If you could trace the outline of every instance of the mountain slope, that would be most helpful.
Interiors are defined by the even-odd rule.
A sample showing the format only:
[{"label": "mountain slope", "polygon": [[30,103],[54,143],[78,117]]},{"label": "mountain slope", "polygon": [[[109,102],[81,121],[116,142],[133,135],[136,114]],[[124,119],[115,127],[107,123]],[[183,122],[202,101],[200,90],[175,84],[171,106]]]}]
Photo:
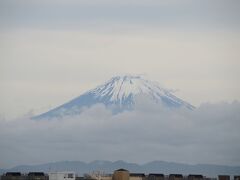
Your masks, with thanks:
[{"label": "mountain slope", "polygon": [[88,163],[83,162],[79,161],[64,161],[60,162],[51,163],[36,165],[29,166],[23,165],[25,166],[19,166],[9,169],[3,170],[3,172],[12,171],[28,172],[33,171],[42,171],[46,172],[55,171],[74,171],[80,175],[82,175],[86,173],[90,173],[94,171],[103,171],[106,173],[111,173],[115,170],[121,168],[128,169],[132,173],[147,173],[145,174],[154,173],[163,173],[166,175],[172,173],[180,173],[186,175],[193,173],[197,174],[201,174],[208,177],[216,177],[221,174],[234,175],[240,175],[240,166],[233,166],[215,165],[205,164],[191,165],[187,164],[170,162],[160,161],[155,161],[151,162],[141,165],[134,163],[130,163],[122,161],[117,161],[113,162],[109,161],[95,161]]},{"label": "mountain slope", "polygon": [[82,107],[90,107],[94,105],[99,103],[104,104],[107,108],[111,109],[113,113],[117,113],[121,112],[125,110],[133,110],[136,101],[136,97],[143,95],[147,97],[156,103],[161,103],[165,106],[171,108],[185,107],[189,109],[194,109],[194,107],[188,103],[180,99],[173,95],[170,91],[165,89],[161,87],[156,83],[149,80],[145,79],[140,76],[128,76],[118,76],[114,77],[105,83],[85,93],[74,99],[69,102],[49,111],[38,116],[34,117],[35,119],[52,118],[57,117],[57,118],[68,115],[75,115],[81,113]]}]

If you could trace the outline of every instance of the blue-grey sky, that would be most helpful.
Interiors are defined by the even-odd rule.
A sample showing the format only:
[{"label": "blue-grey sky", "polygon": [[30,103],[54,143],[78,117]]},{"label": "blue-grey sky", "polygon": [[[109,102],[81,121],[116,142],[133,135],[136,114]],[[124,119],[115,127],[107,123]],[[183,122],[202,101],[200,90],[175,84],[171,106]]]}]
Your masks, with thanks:
[{"label": "blue-grey sky", "polygon": [[147,74],[149,78],[162,84],[167,88],[178,90],[175,94],[197,106],[204,102],[214,102],[239,100],[240,87],[238,82],[240,62],[239,47],[240,47],[239,36],[240,24],[239,1],[208,1],[204,0],[190,1],[110,1],[106,0],[78,1],[73,0],[65,1],[34,1],[0,0],[0,35],[1,91],[0,114],[5,117],[16,117],[32,110],[37,113],[45,111],[70,99],[118,74]]},{"label": "blue-grey sky", "polygon": [[[168,132],[159,135],[153,128],[154,133],[147,136],[151,150],[152,156],[146,156],[142,161],[154,160],[155,155],[164,160],[193,163],[210,163],[239,165],[239,135],[237,127],[239,127],[239,103],[234,101],[240,101],[240,87],[239,83],[240,71],[240,0],[171,0],[167,1],[145,0],[123,0],[119,1],[101,0],[34,0],[0,0],[0,121],[1,125],[0,148],[2,152],[0,157],[1,167],[10,167],[18,164],[73,159],[77,156],[77,151],[72,150],[71,157],[64,153],[64,144],[57,136],[62,137],[61,128],[66,132],[66,137],[72,139],[69,147],[77,147],[84,151],[80,143],[86,144],[85,154],[80,159],[88,161],[99,158],[89,149],[102,143],[102,148],[98,155],[106,159],[127,159],[141,163],[139,158],[144,151],[144,147],[140,147],[140,152],[131,158],[124,156],[130,152],[123,148],[121,153],[117,152],[118,147],[111,142],[115,139],[101,140],[94,144],[96,137],[104,138],[99,131],[94,132],[91,138],[84,130],[82,135],[89,137],[85,141],[70,133],[72,128],[84,125],[74,120],[64,122],[60,125],[40,123],[40,125],[23,118],[23,123],[18,124],[24,114],[44,112],[69,100],[119,74],[146,74],[152,81],[157,81],[165,87],[176,91],[175,95],[201,108],[191,115],[181,116],[185,123],[186,127],[175,127],[176,131],[172,138],[182,136],[173,143],[160,139],[160,135],[168,137]],[[37,144],[32,143],[33,139],[29,140],[32,130],[40,127],[35,138],[40,141],[46,152],[54,153],[52,157],[48,156],[39,158],[33,156],[26,158],[33,150],[38,148]],[[155,118],[149,116],[149,111],[144,115],[135,117],[134,113],[119,115],[121,120],[134,118],[134,120],[144,117],[152,119],[148,131],[155,123]],[[207,133],[190,138],[191,130],[184,131],[189,128],[194,128],[201,126]],[[107,116],[107,121],[102,124],[105,126],[117,117],[110,117],[105,109],[97,110],[97,113],[103,114],[102,120]],[[94,125],[95,109],[87,111],[87,117]],[[13,141],[24,143],[28,149],[19,148],[8,143]],[[130,125],[125,137],[119,139],[120,146],[134,128]],[[201,147],[210,148],[209,154],[205,153],[199,156]],[[61,151],[55,154],[56,144],[50,142],[57,142]],[[53,134],[48,134],[44,126],[54,130]],[[112,156],[108,156],[107,146],[113,150]],[[21,154],[21,157],[9,160],[14,154]],[[212,120],[207,130],[204,123]],[[48,141],[41,134],[45,134],[52,140]],[[181,149],[180,157],[174,148]],[[185,137],[188,142],[178,144]],[[210,111],[208,105],[200,105],[205,102],[210,103]],[[124,130],[125,125],[121,125],[119,130]],[[136,131],[132,135],[137,137],[139,135]],[[130,149],[135,152],[134,143]],[[224,119],[213,113],[218,112]],[[155,117],[161,116],[155,111]],[[85,115],[76,119],[85,119]],[[110,123],[109,128],[116,127]],[[9,126],[14,131],[8,131]],[[192,118],[197,119],[193,124]],[[215,132],[224,132],[219,135]],[[93,142],[88,145],[88,140]],[[188,152],[193,152],[192,157]],[[170,116],[166,120],[174,118]],[[140,142],[147,142],[141,140],[137,138]],[[86,125],[90,128],[91,124]],[[133,143],[130,139],[129,144]]]},{"label": "blue-grey sky", "polygon": [[181,28],[202,28],[206,29],[213,28],[239,28],[239,1],[235,0],[227,1],[222,0],[214,1],[199,0],[195,1],[188,0],[178,1],[174,0],[166,1],[151,1],[141,0],[143,1],[127,0],[120,1],[98,0],[89,1],[81,0],[59,1],[55,0],[51,1],[34,1],[26,0],[22,1],[12,0],[1,0],[1,16],[2,24],[12,27],[25,27],[48,28],[64,28],[71,29],[75,27],[82,29],[89,28],[87,27],[92,25],[93,29],[95,25],[102,27],[106,25],[111,29],[114,24],[118,24],[123,26],[127,24],[132,25],[152,26]]}]

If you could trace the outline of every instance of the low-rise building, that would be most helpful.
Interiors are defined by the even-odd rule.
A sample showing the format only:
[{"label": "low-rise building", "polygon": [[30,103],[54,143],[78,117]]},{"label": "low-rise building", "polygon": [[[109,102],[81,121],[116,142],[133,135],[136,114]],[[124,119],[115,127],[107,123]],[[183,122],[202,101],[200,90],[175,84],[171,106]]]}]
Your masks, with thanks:
[{"label": "low-rise building", "polygon": [[190,180],[203,180],[203,175],[195,174],[191,174],[189,175],[188,175],[187,179]]},{"label": "low-rise building", "polygon": [[152,174],[149,174],[147,179],[150,180],[164,180],[164,174],[156,174],[150,173]]},{"label": "low-rise building", "polygon": [[234,180],[240,180],[240,175],[238,176],[234,176]]},{"label": "low-rise building", "polygon": [[112,180],[129,180],[130,179],[130,175],[128,170],[123,169],[119,169],[115,171],[114,172],[114,173],[112,177]]},{"label": "low-rise building", "polygon": [[130,173],[130,180],[146,180],[146,177],[144,173]]},{"label": "low-rise building", "polygon": [[29,172],[27,178],[27,180],[48,180],[48,176],[46,175],[42,172]]},{"label": "low-rise building", "polygon": [[73,171],[69,172],[52,172],[48,173],[49,177],[49,180],[75,180],[76,174],[75,176],[75,172],[71,172]]},{"label": "low-rise building", "polygon": [[218,180],[230,180],[230,176],[228,175],[219,175],[218,178]]},{"label": "low-rise building", "polygon": [[169,176],[169,180],[183,180],[183,175],[181,174],[170,174]]},{"label": "low-rise building", "polygon": [[25,177],[19,172],[8,172],[5,174],[3,174],[1,180],[23,180],[27,177]]}]

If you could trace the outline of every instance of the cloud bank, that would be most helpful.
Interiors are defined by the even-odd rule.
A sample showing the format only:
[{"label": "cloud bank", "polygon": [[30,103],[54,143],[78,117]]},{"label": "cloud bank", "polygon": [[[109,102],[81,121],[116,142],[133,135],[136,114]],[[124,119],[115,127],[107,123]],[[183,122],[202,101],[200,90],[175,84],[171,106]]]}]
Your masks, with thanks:
[{"label": "cloud bank", "polygon": [[135,111],[125,112],[113,116],[104,106],[100,104],[85,110],[82,114],[74,117],[69,117],[62,119],[36,121],[26,117],[10,120],[0,120],[0,168],[6,168],[21,164],[35,164],[54,161],[67,160],[75,160],[90,161],[98,159],[111,160],[125,160],[129,162],[133,162],[142,163],[154,160],[160,160],[189,163],[206,163],[232,165],[240,165],[240,135],[239,131],[240,123],[240,102],[211,104],[203,104],[192,112],[185,109],[171,110],[158,106],[149,102],[144,99],[140,99],[137,103]]}]

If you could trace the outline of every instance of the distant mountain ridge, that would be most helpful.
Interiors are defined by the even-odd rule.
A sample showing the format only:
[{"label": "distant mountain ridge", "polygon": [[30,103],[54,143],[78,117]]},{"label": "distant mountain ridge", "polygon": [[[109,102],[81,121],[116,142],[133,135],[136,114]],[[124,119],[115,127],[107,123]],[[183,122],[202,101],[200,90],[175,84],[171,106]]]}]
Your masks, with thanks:
[{"label": "distant mountain ridge", "polygon": [[140,76],[124,75],[126,76],[117,76],[112,78],[105,83],[93,89],[88,91],[76,98],[66,103],[47,112],[34,117],[32,119],[46,119],[57,118],[72,115],[80,114],[84,107],[90,107],[97,104],[103,104],[114,113],[118,113],[127,110],[133,110],[136,102],[136,97],[143,96],[148,98],[155,103],[160,103],[169,108],[175,108],[184,107],[188,109],[194,109],[194,106],[188,103],[173,95],[170,91],[166,89],[161,87],[158,83],[148,80]]},{"label": "distant mountain ridge", "polygon": [[111,173],[115,170],[121,168],[127,169],[133,173],[147,173],[145,174],[154,173],[162,173],[166,174],[175,173],[180,173],[185,175],[192,174],[201,174],[208,177],[216,177],[221,174],[234,175],[240,175],[240,166],[231,166],[217,165],[203,164],[191,165],[182,163],[178,163],[161,161],[154,161],[140,165],[135,163],[130,163],[123,161],[117,161],[113,162],[109,161],[95,161],[87,163],[80,161],[60,161],[62,162],[49,163],[37,165],[23,165],[14,167],[14,168],[2,170],[2,173],[9,171],[18,171],[22,172],[41,171],[47,172],[56,171],[74,171],[80,175],[82,175],[86,173],[90,173],[94,171],[101,171],[107,173]]}]

